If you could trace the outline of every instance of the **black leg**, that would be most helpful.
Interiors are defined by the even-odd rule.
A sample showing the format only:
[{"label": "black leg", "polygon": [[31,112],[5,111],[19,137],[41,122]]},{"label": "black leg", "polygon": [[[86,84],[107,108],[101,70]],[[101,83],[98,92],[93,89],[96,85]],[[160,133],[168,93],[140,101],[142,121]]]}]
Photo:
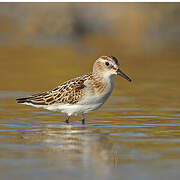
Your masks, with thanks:
[{"label": "black leg", "polygon": [[65,119],[66,124],[70,124],[69,123],[70,116],[67,116],[66,121]]},{"label": "black leg", "polygon": [[82,114],[83,119],[82,120],[82,124],[85,124],[85,114]]}]

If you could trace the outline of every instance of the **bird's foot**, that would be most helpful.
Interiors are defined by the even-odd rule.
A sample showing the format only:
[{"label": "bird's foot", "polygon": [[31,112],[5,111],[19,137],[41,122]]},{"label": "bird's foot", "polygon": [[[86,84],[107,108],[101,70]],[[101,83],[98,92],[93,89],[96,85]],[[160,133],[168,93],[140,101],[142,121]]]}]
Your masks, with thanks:
[{"label": "bird's foot", "polygon": [[68,116],[65,121],[67,125],[68,123],[69,125],[69,118],[71,117]]},{"label": "bird's foot", "polygon": [[84,126],[85,122],[85,119],[82,119],[82,123]]}]

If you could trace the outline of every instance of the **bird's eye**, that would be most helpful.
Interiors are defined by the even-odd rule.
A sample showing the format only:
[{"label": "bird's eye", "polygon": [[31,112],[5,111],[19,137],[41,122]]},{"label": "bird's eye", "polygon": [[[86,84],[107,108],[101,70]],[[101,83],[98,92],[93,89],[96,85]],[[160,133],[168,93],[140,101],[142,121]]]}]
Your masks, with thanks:
[{"label": "bird's eye", "polygon": [[108,66],[109,66],[109,62],[105,62],[105,65]]}]

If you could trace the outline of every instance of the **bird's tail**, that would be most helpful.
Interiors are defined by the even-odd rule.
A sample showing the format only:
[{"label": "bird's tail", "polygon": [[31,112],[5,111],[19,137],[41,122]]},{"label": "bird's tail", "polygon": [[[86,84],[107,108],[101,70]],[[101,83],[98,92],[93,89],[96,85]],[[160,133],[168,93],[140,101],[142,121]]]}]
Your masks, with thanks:
[{"label": "bird's tail", "polygon": [[47,104],[44,99],[44,97],[45,93],[37,93],[39,94],[35,94],[31,96],[27,97],[18,98],[16,99],[17,103],[22,103],[20,104],[25,103],[31,105],[31,104],[36,105],[47,105]]},{"label": "bird's tail", "polygon": [[17,103],[30,103],[31,101],[31,99],[30,101],[31,97],[25,97],[23,98],[18,98],[16,99]]}]

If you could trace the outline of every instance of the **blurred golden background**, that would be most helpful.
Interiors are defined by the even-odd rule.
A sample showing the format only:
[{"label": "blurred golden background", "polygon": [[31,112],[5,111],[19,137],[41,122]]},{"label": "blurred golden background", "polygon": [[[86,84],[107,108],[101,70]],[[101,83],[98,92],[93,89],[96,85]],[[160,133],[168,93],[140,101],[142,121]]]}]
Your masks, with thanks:
[{"label": "blurred golden background", "polygon": [[[180,54],[179,50],[180,38],[180,3],[1,3],[0,8],[0,64],[1,68],[0,75],[1,85],[0,90],[14,90],[33,91],[46,90],[55,86],[63,81],[78,75],[91,71],[92,65],[95,59],[102,55],[112,55],[118,58],[122,66],[122,70],[135,80],[136,87],[140,94],[145,87],[141,88],[141,83],[161,81],[171,81],[178,78],[180,65],[179,60]],[[127,83],[121,80],[121,86],[128,87]]]}]

